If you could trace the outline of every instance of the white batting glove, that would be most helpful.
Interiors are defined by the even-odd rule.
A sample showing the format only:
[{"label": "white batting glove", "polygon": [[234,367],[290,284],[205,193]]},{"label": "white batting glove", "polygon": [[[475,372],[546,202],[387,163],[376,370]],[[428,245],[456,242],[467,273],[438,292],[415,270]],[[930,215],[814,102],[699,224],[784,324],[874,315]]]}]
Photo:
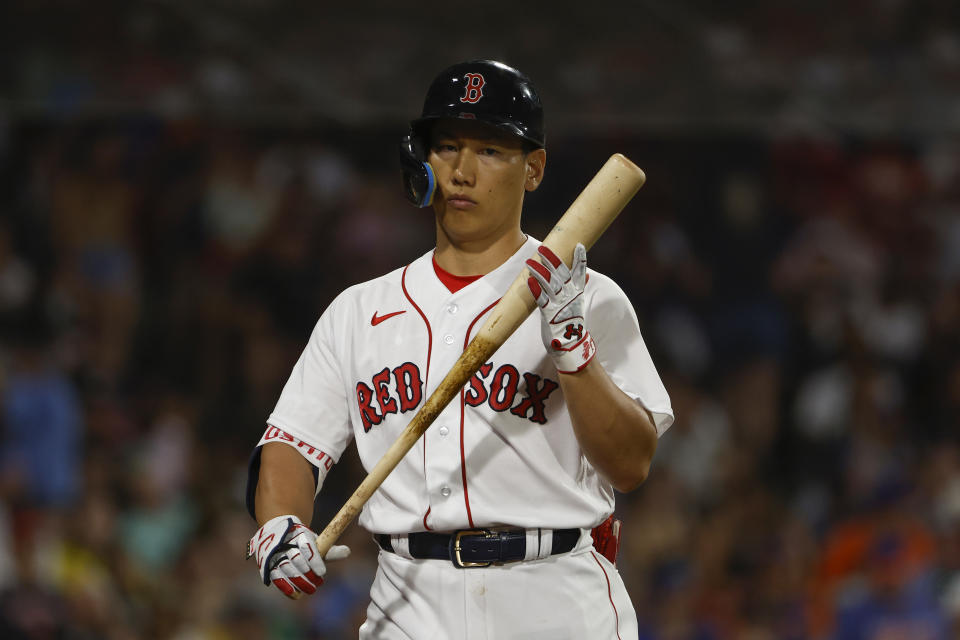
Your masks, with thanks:
[{"label": "white batting glove", "polygon": [[586,248],[579,242],[574,250],[572,270],[568,268],[550,249],[544,246],[539,246],[540,262],[530,259],[526,261],[531,273],[528,285],[541,311],[541,336],[560,373],[574,373],[585,367],[596,353],[596,344],[586,328],[586,306],[583,294],[586,281]]},{"label": "white batting glove", "polygon": [[[269,520],[256,533],[248,543],[247,558],[255,557],[263,583],[268,586],[271,582],[288,597],[295,598],[299,592],[311,594],[322,584],[326,568],[316,543],[317,535],[307,527],[294,515],[282,515]],[[337,560],[345,558],[350,554],[350,548],[342,545],[333,545],[327,553],[325,560]]]}]

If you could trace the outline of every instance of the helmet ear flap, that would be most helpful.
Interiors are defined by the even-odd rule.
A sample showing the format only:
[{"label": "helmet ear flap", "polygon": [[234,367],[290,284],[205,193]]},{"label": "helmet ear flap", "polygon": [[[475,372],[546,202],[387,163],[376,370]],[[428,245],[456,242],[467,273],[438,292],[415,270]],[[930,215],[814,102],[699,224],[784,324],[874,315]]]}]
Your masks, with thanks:
[{"label": "helmet ear flap", "polygon": [[427,207],[431,205],[436,188],[436,181],[432,167],[426,160],[426,155],[422,139],[411,130],[400,142],[400,160],[404,190],[407,197],[413,204],[419,207]]}]

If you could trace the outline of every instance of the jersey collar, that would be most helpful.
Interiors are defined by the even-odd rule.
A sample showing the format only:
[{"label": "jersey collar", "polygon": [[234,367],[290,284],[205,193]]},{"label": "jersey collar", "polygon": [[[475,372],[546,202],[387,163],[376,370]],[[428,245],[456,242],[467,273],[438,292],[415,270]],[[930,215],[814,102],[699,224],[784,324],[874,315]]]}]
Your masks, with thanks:
[{"label": "jersey collar", "polygon": [[409,265],[405,278],[405,286],[408,292],[424,309],[449,303],[452,299],[467,300],[485,307],[502,296],[522,269],[526,259],[533,257],[541,242],[528,235],[526,242],[509,258],[500,266],[455,293],[451,293],[436,274],[433,265],[433,250],[429,251]]}]

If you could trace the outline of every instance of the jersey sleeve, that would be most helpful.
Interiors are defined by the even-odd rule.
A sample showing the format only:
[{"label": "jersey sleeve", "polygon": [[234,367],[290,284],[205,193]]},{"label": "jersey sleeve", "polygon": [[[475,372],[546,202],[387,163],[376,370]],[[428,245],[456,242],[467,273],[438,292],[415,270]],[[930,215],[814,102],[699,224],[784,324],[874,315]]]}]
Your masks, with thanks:
[{"label": "jersey sleeve", "polygon": [[276,427],[324,452],[336,463],[350,443],[353,436],[343,375],[340,366],[341,361],[335,349],[335,320],[339,298],[323,314],[315,327],[307,344],[293,368],[274,409],[266,421],[270,425]]},{"label": "jersey sleeve", "polygon": [[315,493],[319,492],[328,471],[340,457],[353,438],[340,366],[331,338],[334,334],[335,301],[320,318],[284,387],[276,406],[267,420],[267,427],[249,460],[246,493],[246,507],[252,518],[256,519],[256,493],[263,445],[272,442],[279,442],[293,447],[313,465]]},{"label": "jersey sleeve", "polygon": [[645,407],[653,416],[658,435],[662,435],[674,421],[674,415],[669,396],[661,380],[640,332],[639,324],[633,305],[619,286],[609,278],[601,274],[591,271],[587,289],[591,296],[588,320],[590,332],[597,344],[597,357],[612,380],[622,391]]}]

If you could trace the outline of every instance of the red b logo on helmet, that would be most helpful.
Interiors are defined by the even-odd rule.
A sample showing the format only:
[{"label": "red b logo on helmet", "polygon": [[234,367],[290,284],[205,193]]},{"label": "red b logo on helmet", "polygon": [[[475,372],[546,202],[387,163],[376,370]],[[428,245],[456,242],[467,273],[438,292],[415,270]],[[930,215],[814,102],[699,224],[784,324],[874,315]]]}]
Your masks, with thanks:
[{"label": "red b logo on helmet", "polygon": [[485,83],[483,76],[478,73],[467,73],[464,75],[465,85],[465,94],[460,99],[461,102],[473,104],[477,103],[483,96],[482,89]]}]

